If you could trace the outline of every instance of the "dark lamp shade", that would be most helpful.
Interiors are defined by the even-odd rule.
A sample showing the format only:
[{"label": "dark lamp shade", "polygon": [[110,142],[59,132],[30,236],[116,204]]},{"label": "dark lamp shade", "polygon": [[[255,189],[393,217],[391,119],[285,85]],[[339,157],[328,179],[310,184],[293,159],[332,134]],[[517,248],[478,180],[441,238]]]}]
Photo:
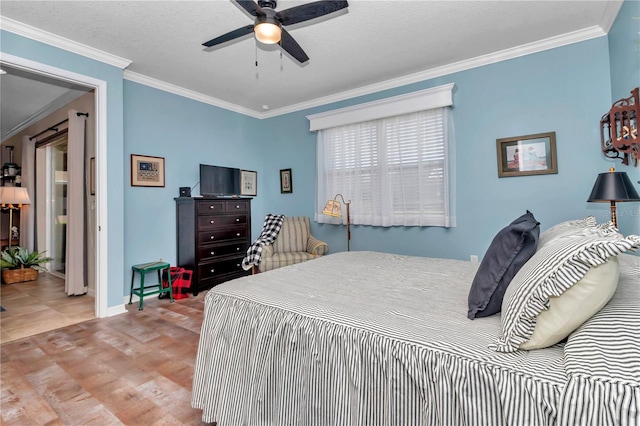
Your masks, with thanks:
[{"label": "dark lamp shade", "polygon": [[631,201],[640,201],[640,197],[631,182],[626,172],[607,172],[599,174],[594,185],[591,193],[587,201],[590,202],[605,202],[616,201],[620,202]]}]

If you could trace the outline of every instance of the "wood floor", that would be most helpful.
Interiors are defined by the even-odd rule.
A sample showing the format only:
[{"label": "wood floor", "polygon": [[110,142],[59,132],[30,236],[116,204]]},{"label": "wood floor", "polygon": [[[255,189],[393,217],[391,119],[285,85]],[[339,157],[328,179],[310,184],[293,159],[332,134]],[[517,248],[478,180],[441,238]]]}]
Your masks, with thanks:
[{"label": "wood floor", "polygon": [[0,408],[2,425],[194,425],[201,424],[201,411],[190,407],[192,379],[199,334],[203,316],[203,302],[206,291],[196,296],[170,303],[168,299],[145,298],[144,311],[138,311],[136,304],[127,307],[128,313],[104,319],[94,319],[10,342],[1,344],[1,383]]},{"label": "wood floor", "polygon": [[4,343],[95,318],[95,299],[88,295],[68,297],[64,290],[65,284],[64,280],[49,273],[39,273],[37,280],[7,285],[3,284],[0,289],[0,304],[5,310],[0,313],[0,343]]}]

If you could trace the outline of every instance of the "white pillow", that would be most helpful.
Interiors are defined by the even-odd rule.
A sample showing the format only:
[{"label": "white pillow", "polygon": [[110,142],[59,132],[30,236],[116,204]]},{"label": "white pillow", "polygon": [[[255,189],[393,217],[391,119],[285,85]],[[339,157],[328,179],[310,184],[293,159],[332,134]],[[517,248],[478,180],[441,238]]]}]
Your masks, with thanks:
[{"label": "white pillow", "polygon": [[549,347],[559,342],[565,338],[581,325],[602,309],[613,296],[617,287],[619,275],[619,265],[617,256],[612,256],[604,264],[591,267],[583,278],[558,297],[553,296],[549,297],[549,309],[543,311],[538,314],[532,336],[528,341],[520,344],[520,349],[528,350]]},{"label": "white pillow", "polygon": [[558,238],[550,242],[538,250],[534,256],[520,269],[505,292],[502,308],[502,334],[492,348],[500,352],[516,352],[521,344],[530,340],[533,334],[538,314],[549,308],[551,296],[559,297],[585,276],[591,267],[603,264],[610,258],[628,250],[636,250],[640,245],[640,237],[633,235],[625,237],[615,231],[607,232],[603,230],[601,235],[578,236]]}]

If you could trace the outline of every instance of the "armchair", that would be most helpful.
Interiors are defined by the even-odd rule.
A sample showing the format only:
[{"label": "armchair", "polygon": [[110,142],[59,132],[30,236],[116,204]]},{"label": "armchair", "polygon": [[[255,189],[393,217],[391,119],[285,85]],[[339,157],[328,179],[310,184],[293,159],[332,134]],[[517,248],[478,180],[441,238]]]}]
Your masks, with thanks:
[{"label": "armchair", "polygon": [[310,221],[309,217],[285,217],[277,238],[274,243],[263,247],[259,267],[260,272],[264,272],[270,270],[306,261],[325,254],[330,250],[326,243],[315,238],[310,231]]}]

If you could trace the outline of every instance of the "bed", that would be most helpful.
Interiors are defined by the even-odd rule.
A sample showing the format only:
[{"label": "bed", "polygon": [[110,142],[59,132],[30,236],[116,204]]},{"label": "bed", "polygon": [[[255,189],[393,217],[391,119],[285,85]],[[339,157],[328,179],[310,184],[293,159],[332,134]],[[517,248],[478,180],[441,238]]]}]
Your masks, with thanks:
[{"label": "bed", "polygon": [[[203,421],[226,425],[509,425],[640,424],[640,315],[637,310],[640,303],[640,257],[620,253],[620,277],[616,293],[606,307],[562,342],[541,350],[501,352],[491,349],[501,332],[501,314],[471,321],[467,317],[467,295],[479,264],[458,260],[427,258],[361,251],[331,254],[315,260],[234,280],[214,287],[205,298],[205,312],[194,374],[192,406],[203,410]],[[613,321],[625,330],[613,343],[608,335]]]}]

